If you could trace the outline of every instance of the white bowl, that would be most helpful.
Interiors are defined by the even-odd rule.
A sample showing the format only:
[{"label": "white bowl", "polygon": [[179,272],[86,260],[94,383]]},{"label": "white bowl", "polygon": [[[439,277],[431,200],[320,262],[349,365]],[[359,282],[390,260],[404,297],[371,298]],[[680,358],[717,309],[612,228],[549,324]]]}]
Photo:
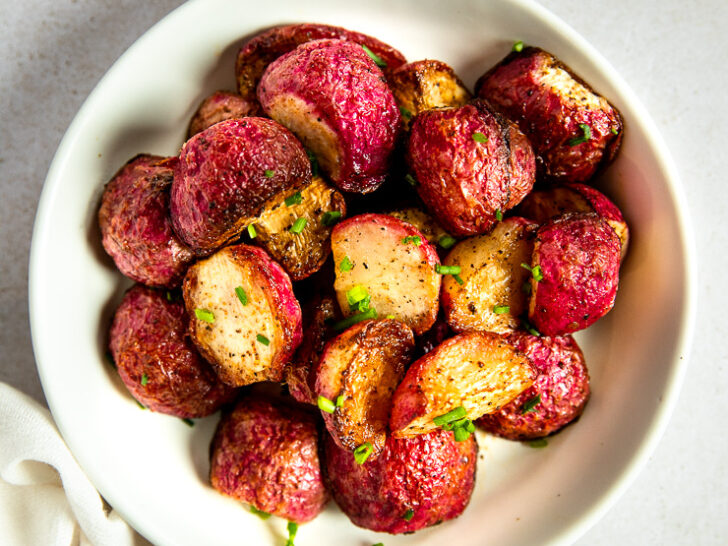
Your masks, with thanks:
[{"label": "white bowl", "polygon": [[192,429],[179,420],[139,409],[105,359],[106,327],[127,283],[101,250],[95,216],[103,184],[128,159],[140,151],[173,156],[181,145],[188,120],[201,99],[216,88],[234,88],[233,63],[241,38],[273,24],[308,21],[336,24],[374,35],[400,49],[409,59],[436,58],[451,63],[468,85],[507,53],[514,39],[538,45],[556,54],[618,107],[626,120],[625,138],[619,157],[598,183],[622,208],[633,234],[614,311],[579,337],[591,371],[593,396],[580,422],[553,438],[543,450],[480,435],[481,453],[476,489],[470,505],[461,518],[411,536],[389,537],[357,529],[331,504],[319,518],[301,528],[296,544],[459,544],[528,544],[573,541],[601,516],[635,476],[664,430],[684,373],[694,313],[694,268],[684,200],[671,160],[648,115],[619,75],[576,33],[534,2],[500,0],[447,2],[370,0],[358,3],[281,1],[272,3],[220,0],[199,0],[183,5],[142,36],[112,67],[86,101],[65,135],[50,169],[37,214],[31,253],[30,306],[34,348],[46,397],[65,440],[100,493],[137,529],[156,544],[282,544],[285,522],[272,518],[265,523],[233,501],[215,493],[207,484],[208,446],[217,417],[203,419]]}]

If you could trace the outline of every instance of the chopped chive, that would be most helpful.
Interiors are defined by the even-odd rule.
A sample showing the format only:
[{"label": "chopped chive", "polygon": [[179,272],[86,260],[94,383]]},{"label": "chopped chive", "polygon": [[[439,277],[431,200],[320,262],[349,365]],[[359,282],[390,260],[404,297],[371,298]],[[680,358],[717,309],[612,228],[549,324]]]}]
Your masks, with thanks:
[{"label": "chopped chive", "polygon": [[344,397],[343,395],[339,395],[336,400],[335,406],[338,407],[343,407]]},{"label": "chopped chive", "polygon": [[529,271],[532,275],[533,279],[537,282],[543,280],[543,275],[542,270],[539,265],[531,267],[527,264],[522,262],[520,265],[523,268]]},{"label": "chopped chive", "polygon": [[579,124],[579,128],[582,130],[582,135],[578,137],[573,138],[568,141],[568,145],[572,147],[588,141],[591,139],[591,130],[588,124]]},{"label": "chopped chive", "polygon": [[492,310],[494,314],[504,314],[509,312],[510,311],[510,307],[506,305],[500,306],[497,305],[493,306]]},{"label": "chopped chive", "polygon": [[353,453],[356,463],[360,465],[364,463],[369,457],[373,451],[373,445],[369,442],[365,442],[356,448]]},{"label": "chopped chive", "polygon": [[500,209],[496,209],[495,213],[495,217],[498,222],[499,220],[499,222],[503,220],[503,214],[501,210]]},{"label": "chopped chive", "polygon": [[402,116],[404,118],[409,121],[412,117],[412,113],[407,109],[401,106],[400,105],[399,109]]},{"label": "chopped chive", "polygon": [[410,186],[415,187],[417,186],[417,182],[415,178],[410,174],[409,173],[405,175],[405,179]]},{"label": "chopped chive", "polygon": [[298,529],[298,524],[294,522],[289,521],[287,525],[288,537],[286,544],[286,546],[294,546],[294,540],[296,536]]},{"label": "chopped chive", "polygon": [[529,446],[533,448],[542,448],[547,446],[548,444],[547,440],[545,438],[541,438],[539,439],[533,440],[529,442],[528,443]]},{"label": "chopped chive", "polygon": [[246,293],[243,287],[239,286],[234,289],[234,290],[238,298],[242,304],[242,305],[246,306],[248,303],[248,298]]},{"label": "chopped chive", "polygon": [[386,319],[395,319],[395,315],[390,314],[385,316]]},{"label": "chopped chive", "polygon": [[167,301],[172,302],[173,300],[173,296],[171,292],[170,291],[166,291],[166,297]]},{"label": "chopped chive", "polygon": [[464,285],[464,280],[461,278],[459,274],[454,274],[453,277],[456,282],[460,285]]},{"label": "chopped chive", "polygon": [[324,213],[324,214],[321,220],[321,224],[329,227],[335,225],[341,219],[342,213],[339,211],[328,211]]},{"label": "chopped chive", "polygon": [[406,521],[410,521],[413,519],[414,515],[414,510],[411,508],[409,508],[405,513],[402,518]]},{"label": "chopped chive", "polygon": [[439,246],[440,246],[444,249],[448,249],[452,247],[457,241],[455,238],[449,235],[443,235],[438,241]]},{"label": "chopped chive", "polygon": [[356,285],[346,292],[346,297],[350,307],[354,306],[358,303],[365,300],[369,295],[365,287],[360,285]]},{"label": "chopped chive", "polygon": [[247,226],[247,231],[250,238],[252,239],[256,238],[257,234],[254,224],[251,224]]},{"label": "chopped chive", "polygon": [[300,192],[297,192],[292,195],[288,197],[284,200],[285,205],[288,207],[298,204],[301,204],[302,200],[302,196]]},{"label": "chopped chive", "polygon": [[250,512],[256,515],[262,519],[262,520],[266,520],[270,518],[272,515],[268,513],[258,509],[254,506],[250,504]]},{"label": "chopped chive", "polygon": [[512,51],[519,52],[521,52],[523,50],[524,46],[524,42],[519,40],[514,43],[512,47]]},{"label": "chopped chive", "polygon": [[350,260],[348,256],[345,256],[342,260],[339,266],[340,271],[345,272],[351,271],[353,269],[354,265]]},{"label": "chopped chive", "polygon": [[415,246],[419,246],[423,243],[421,237],[417,236],[407,236],[403,238],[403,244],[413,243]]},{"label": "chopped chive", "polygon": [[317,401],[317,406],[323,411],[329,413],[333,413],[335,410],[335,406],[334,402],[327,398],[322,396],[318,396]]},{"label": "chopped chive", "polygon": [[472,138],[475,142],[482,143],[487,143],[488,141],[488,137],[481,132],[475,132],[472,134]]},{"label": "chopped chive", "polygon": [[196,308],[194,312],[196,317],[200,320],[210,323],[214,323],[215,320],[214,313],[206,309]]},{"label": "chopped chive", "polygon": [[258,335],[256,337],[257,341],[266,346],[268,346],[270,343],[269,339],[265,336],[261,334],[256,334]]},{"label": "chopped chive", "polygon": [[307,219],[302,217],[301,217],[297,219],[294,223],[289,229],[290,232],[296,234],[300,234],[303,230],[305,227],[307,223]]},{"label": "chopped chive", "polygon": [[332,327],[334,331],[337,331],[345,329],[359,322],[370,319],[377,319],[377,313],[374,308],[370,308],[365,311],[358,313],[340,321],[334,323]]},{"label": "chopped chive", "polygon": [[527,331],[532,335],[539,337],[541,336],[541,333],[527,321],[526,320],[522,320],[522,325],[526,331]]},{"label": "chopped chive", "polygon": [[384,544],[380,542],[378,543],[376,543],[371,546],[384,546]]},{"label": "chopped chive", "polygon": [[438,274],[442,274],[444,275],[449,274],[454,275],[458,275],[462,272],[460,266],[448,266],[444,265],[436,264],[435,269]]},{"label": "chopped chive", "polygon": [[367,54],[375,63],[375,64],[381,68],[386,68],[387,64],[382,58],[377,55],[372,51],[367,46],[362,44],[361,46]]},{"label": "chopped chive", "polygon": [[274,175],[275,174],[273,170],[268,169],[266,170],[265,170],[264,174],[266,178],[272,178]]},{"label": "chopped chive", "polygon": [[521,414],[525,414],[530,412],[535,411],[535,407],[541,402],[541,398],[540,394],[538,394],[526,401],[523,405],[521,410]]},{"label": "chopped chive", "polygon": [[433,419],[434,424],[441,426],[445,424],[451,423],[460,419],[466,417],[467,413],[463,406],[460,406],[448,412]]},{"label": "chopped chive", "polygon": [[181,420],[187,425],[190,427],[194,427],[195,424],[193,420],[188,418],[182,418]]},{"label": "chopped chive", "polygon": [[466,440],[470,437],[471,433],[464,427],[458,427],[453,429],[454,439],[457,442],[461,442]]},{"label": "chopped chive", "polygon": [[142,386],[146,386],[148,382],[148,377],[146,373],[143,373],[140,381]]},{"label": "chopped chive", "polygon": [[147,408],[137,400],[135,399],[136,404],[143,410],[146,410]]},{"label": "chopped chive", "polygon": [[319,171],[318,161],[312,151],[306,149],[306,152],[311,166],[312,176],[317,176]]},{"label": "chopped chive", "polygon": [[611,129],[611,133],[616,136],[617,135],[619,134],[618,130],[616,128],[612,127]]},{"label": "chopped chive", "polygon": [[468,432],[473,433],[475,430],[475,426],[472,421],[468,420],[464,427]]}]

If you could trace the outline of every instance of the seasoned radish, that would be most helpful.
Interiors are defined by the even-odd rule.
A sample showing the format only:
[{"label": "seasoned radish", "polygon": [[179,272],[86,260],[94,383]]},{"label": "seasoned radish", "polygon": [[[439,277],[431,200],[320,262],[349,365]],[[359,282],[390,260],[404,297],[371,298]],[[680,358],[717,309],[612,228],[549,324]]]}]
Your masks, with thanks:
[{"label": "seasoned radish", "polygon": [[406,62],[404,56],[397,50],[373,37],[339,27],[313,23],[303,23],[274,27],[255,36],[243,44],[237,57],[235,70],[239,93],[250,100],[255,100],[257,86],[267,66],[277,58],[291,51],[301,44],[315,40],[326,39],[341,39],[350,41],[367,47],[378,60],[378,65],[387,74]]},{"label": "seasoned radish", "polygon": [[342,190],[363,193],[371,192],[381,185],[389,171],[390,156],[394,149],[401,124],[400,114],[393,96],[385,81],[381,71],[361,46],[352,42],[331,39],[307,42],[272,62],[265,71],[258,87],[258,98],[266,114],[290,129],[315,154],[324,173]]},{"label": "seasoned radish", "polygon": [[414,337],[410,328],[400,321],[388,319],[384,320],[369,320],[358,323],[345,331],[327,344],[321,357],[316,372],[315,391],[327,428],[338,445],[351,451],[368,444],[372,457],[376,457],[383,448],[386,439],[392,394],[404,376],[406,367],[410,363],[414,347]]},{"label": "seasoned radish", "polygon": [[406,323],[418,335],[430,329],[437,316],[441,279],[435,268],[439,263],[437,252],[421,232],[412,225],[387,215],[373,214],[363,214],[349,219],[337,225],[332,233],[331,243],[336,270],[335,288],[341,310],[348,317],[365,310],[359,302],[366,299],[369,308],[374,310],[379,317],[391,316]]},{"label": "seasoned radish", "polygon": [[317,296],[305,306],[303,321],[303,340],[289,366],[286,367],[285,378],[290,393],[297,401],[316,405],[315,384],[315,371],[327,341],[335,334],[330,325],[337,317],[335,298],[330,296]]},{"label": "seasoned radish", "polygon": [[204,99],[198,107],[189,124],[187,137],[188,139],[218,122],[229,119],[260,115],[261,109],[257,100],[248,100],[235,93],[220,90],[215,92]]},{"label": "seasoned radish", "polygon": [[531,296],[529,304],[529,319],[540,333],[550,336],[561,335],[584,329],[606,314],[613,306],[618,286],[620,258],[620,239],[607,221],[595,214],[574,213],[550,221],[539,228],[532,258]]},{"label": "seasoned radish", "polygon": [[296,191],[283,192],[267,203],[263,214],[253,221],[257,236],[256,241],[267,250],[274,259],[280,263],[294,281],[302,280],[317,271],[323,264],[330,253],[330,234],[334,224],[347,213],[343,196],[318,176]]},{"label": "seasoned radish", "polygon": [[294,295],[289,277],[262,249],[245,245],[224,247],[208,258],[198,262],[188,270],[183,286],[185,304],[190,317],[190,334],[201,353],[212,363],[221,379],[231,385],[241,386],[265,380],[282,381],[284,367],[302,339],[301,310]]},{"label": "seasoned radish", "polygon": [[459,279],[449,274],[443,278],[442,303],[447,322],[454,331],[459,332],[478,330],[506,333],[518,328],[520,322],[519,316],[527,309],[528,295],[522,288],[529,280],[529,271],[521,267],[522,263],[530,264],[537,225],[523,218],[510,217],[497,224],[490,234],[468,238],[456,245],[444,260],[444,266],[455,266],[460,268]]},{"label": "seasoned radish", "polygon": [[577,343],[570,335],[553,337],[536,336],[523,332],[515,332],[508,337],[509,341],[530,358],[538,374],[531,387],[523,391],[519,396],[496,412],[481,417],[477,422],[480,427],[493,434],[514,440],[528,440],[553,434],[576,419],[582,414],[590,395],[589,376],[584,357]]},{"label": "seasoned radish", "polygon": [[291,132],[273,120],[256,117],[223,120],[195,135],[183,145],[175,170],[170,199],[170,211],[173,227],[178,236],[200,255],[207,255],[240,235],[243,231],[265,208],[266,202],[281,192],[298,189],[311,179],[310,162],[303,147]]},{"label": "seasoned radish", "polygon": [[546,223],[549,219],[569,213],[580,212],[595,213],[604,218],[615,231],[620,239],[622,260],[626,254],[629,238],[629,229],[618,207],[603,194],[591,186],[573,183],[553,187],[532,192],[523,200],[518,209],[520,214],[540,224]]},{"label": "seasoned radish", "polygon": [[404,128],[409,129],[410,120],[420,112],[441,107],[457,107],[465,104],[473,97],[450,66],[443,62],[435,60],[422,60],[405,64],[397,68],[387,80],[402,114]]},{"label": "seasoned radish", "polygon": [[537,375],[527,357],[518,351],[503,336],[488,332],[470,332],[450,338],[411,365],[393,397],[390,424],[390,429],[395,437],[402,438],[430,432],[438,428],[436,419],[460,408],[464,410],[461,417],[473,420],[485,414],[497,411],[531,385]]}]

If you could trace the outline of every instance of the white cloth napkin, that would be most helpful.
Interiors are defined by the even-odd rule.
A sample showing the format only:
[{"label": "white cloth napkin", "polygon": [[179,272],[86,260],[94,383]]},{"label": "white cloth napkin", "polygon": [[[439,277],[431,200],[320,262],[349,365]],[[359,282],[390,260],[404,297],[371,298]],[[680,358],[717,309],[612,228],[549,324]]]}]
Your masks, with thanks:
[{"label": "white cloth napkin", "polygon": [[0,544],[11,546],[81,545],[112,546],[149,544],[120,518],[104,501],[78,465],[59,433],[48,410],[29,397],[4,383],[0,383]]}]

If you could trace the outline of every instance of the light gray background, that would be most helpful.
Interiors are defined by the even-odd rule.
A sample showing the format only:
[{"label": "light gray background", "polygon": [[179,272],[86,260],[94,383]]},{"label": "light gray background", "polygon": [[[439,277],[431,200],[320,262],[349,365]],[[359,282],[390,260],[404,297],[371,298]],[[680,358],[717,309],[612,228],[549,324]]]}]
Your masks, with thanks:
[{"label": "light gray background", "polygon": [[[721,223],[725,206],[726,156],[724,149],[728,124],[728,76],[724,66],[728,56],[728,4],[723,0],[622,0],[611,2],[600,0],[540,0],[547,7],[582,34],[615,66],[648,108],[679,166],[695,231],[700,280],[696,335],[686,381],[668,430],[642,473],[609,513],[578,542],[583,545],[644,544],[727,544],[728,536],[728,429],[725,425],[728,378],[723,341],[728,338],[728,327],[723,308],[728,302],[721,287],[728,272],[728,233]],[[0,251],[0,379],[44,402],[31,348],[27,303],[27,263],[35,210],[47,169],[67,126],[86,97],[113,62],[148,28],[182,2],[175,0],[140,1],[136,0],[28,0],[24,2],[0,1]],[[656,271],[654,275],[670,275],[669,271]]]}]

